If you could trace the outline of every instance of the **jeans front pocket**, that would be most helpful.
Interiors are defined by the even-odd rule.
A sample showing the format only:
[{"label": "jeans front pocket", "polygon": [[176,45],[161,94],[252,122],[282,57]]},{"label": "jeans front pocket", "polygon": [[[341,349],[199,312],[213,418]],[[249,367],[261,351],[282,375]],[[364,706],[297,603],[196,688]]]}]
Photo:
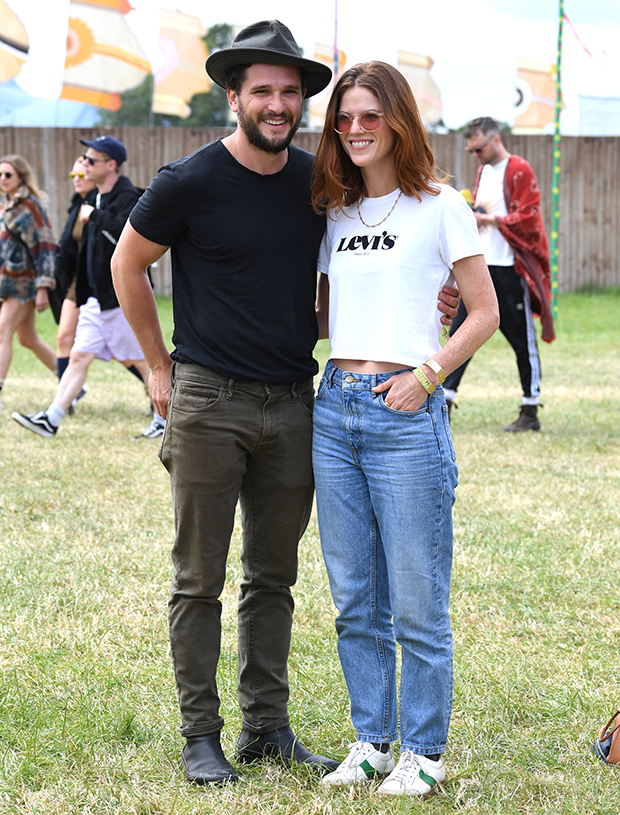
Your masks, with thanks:
[{"label": "jeans front pocket", "polygon": [[188,413],[199,412],[213,408],[221,399],[225,391],[224,387],[219,385],[206,383],[204,384],[195,382],[185,379],[177,379],[174,388],[174,396],[173,405],[175,410]]},{"label": "jeans front pocket", "polygon": [[391,407],[386,403],[387,393],[382,393],[378,395],[379,405],[388,412],[395,415],[399,415],[405,417],[411,417],[411,418],[425,414],[429,412],[428,397],[421,407],[414,411],[398,410]]}]

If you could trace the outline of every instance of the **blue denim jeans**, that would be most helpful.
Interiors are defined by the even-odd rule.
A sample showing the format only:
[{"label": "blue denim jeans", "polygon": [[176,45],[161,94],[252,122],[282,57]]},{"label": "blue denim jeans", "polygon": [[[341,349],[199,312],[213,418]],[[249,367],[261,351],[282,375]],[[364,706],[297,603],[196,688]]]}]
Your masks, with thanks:
[{"label": "blue denim jeans", "polygon": [[358,740],[385,743],[397,739],[396,642],[401,646],[400,715],[401,748],[429,755],[445,751],[452,705],[452,637],[449,614],[449,601],[452,555],[452,510],[457,482],[457,470],[443,391],[439,387],[416,412],[396,411],[385,404],[385,394],[374,394],[371,389],[393,375],[343,372],[329,361],[315,400],[313,457],[320,535],[334,603],[337,609],[338,650],[351,701],[351,713]]},{"label": "blue denim jeans", "polygon": [[170,642],[181,715],[181,732],[186,738],[218,731],[223,727],[216,678],[220,649],[221,593],[225,584],[227,559],[238,501],[241,507],[242,541],[240,556],[242,571],[238,605],[238,695],[243,728],[260,734],[289,724],[287,704],[289,693],[287,666],[294,606],[291,590],[297,576],[298,544],[309,520],[313,499],[313,479],[311,459],[313,380],[285,385],[231,380],[199,365],[173,364],[173,388],[160,457],[170,476],[175,520],[175,540],[172,555],[174,569],[169,605]]}]

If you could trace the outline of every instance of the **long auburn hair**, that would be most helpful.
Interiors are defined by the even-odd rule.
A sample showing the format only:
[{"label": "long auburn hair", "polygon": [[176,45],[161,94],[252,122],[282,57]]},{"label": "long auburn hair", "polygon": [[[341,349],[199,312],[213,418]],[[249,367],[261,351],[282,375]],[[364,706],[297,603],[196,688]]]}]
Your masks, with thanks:
[{"label": "long auburn hair", "polygon": [[434,195],[440,193],[437,184],[440,180],[434,170],[434,157],[427,140],[425,131],[412,90],[402,73],[389,64],[379,61],[371,61],[353,66],[342,75],[335,87],[327,108],[324,128],[316,154],[312,190],[312,206],[318,212],[343,209],[361,198],[365,191],[361,170],[348,157],[334,128],[343,93],[356,86],[365,87],[377,96],[384,116],[382,121],[394,131],[394,159],[399,186],[405,195],[419,198],[422,191]]},{"label": "long auburn hair", "polygon": [[17,154],[10,154],[0,158],[0,163],[9,163],[13,168],[19,177],[22,185],[26,186],[31,194],[40,201],[43,201],[45,197],[44,194],[38,187],[35,175],[33,170],[29,163],[21,156]]}]

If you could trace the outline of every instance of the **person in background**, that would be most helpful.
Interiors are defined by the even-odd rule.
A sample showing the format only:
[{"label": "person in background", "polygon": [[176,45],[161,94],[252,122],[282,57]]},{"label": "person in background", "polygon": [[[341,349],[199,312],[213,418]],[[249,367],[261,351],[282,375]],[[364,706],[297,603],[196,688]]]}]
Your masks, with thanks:
[{"label": "person in background", "polygon": [[[0,310],[0,394],[11,363],[13,336],[17,333],[21,344],[28,348],[52,371],[56,371],[56,357],[52,348],[38,337],[35,324],[35,310],[40,312],[48,307],[48,289],[55,287],[56,245],[48,215],[42,203],[43,195],[38,189],[32,168],[24,158],[18,155],[8,155],[0,158],[0,190],[2,194],[0,216],[0,299],[2,303]],[[3,402],[0,395],[0,409]]]},{"label": "person in background", "polygon": [[[439,182],[425,132],[409,83],[395,67],[375,60],[355,66],[342,75],[332,93],[316,158],[313,201],[316,212],[327,211],[327,228],[319,256],[320,281],[317,310],[323,335],[327,326],[331,352],[314,404],[313,458],[320,537],[337,616],[338,650],[349,694],[356,739],[340,766],[321,780],[325,786],[348,786],[388,775],[378,788],[378,794],[424,796],[445,779],[444,758],[452,705],[452,643],[449,603],[453,543],[452,514],[458,475],[441,382],[491,336],[498,326],[498,308],[472,213],[461,193]],[[459,331],[442,348],[437,292],[456,280],[469,314]],[[399,695],[397,691],[396,643],[403,651]],[[400,711],[400,755],[396,764],[390,746],[397,739]]]},{"label": "person in background", "polygon": [[[91,179],[87,179],[82,166],[83,160],[80,156],[75,162],[70,174],[74,190],[68,209],[68,217],[58,243],[58,285],[66,292],[61,309],[57,333],[57,375],[60,380],[69,363],[69,359],[75,336],[79,314],[79,308],[76,302],[76,282],[78,262],[85,226],[79,217],[82,204],[86,203],[92,205],[96,198],[96,185]],[[87,391],[84,385],[75,401],[79,400]],[[73,403],[67,410],[71,413]]]},{"label": "person in background", "polygon": [[[485,257],[499,303],[500,329],[515,352],[523,394],[519,417],[502,429],[509,432],[540,431],[538,408],[540,400],[541,367],[533,315],[541,317],[543,341],[550,342],[555,338],[551,305],[549,252],[540,207],[540,190],[531,166],[520,156],[510,154],[502,143],[499,125],[489,116],[470,121],[464,133],[467,151],[474,154],[480,163],[474,191],[474,213],[479,229]],[[449,408],[454,404],[458,387],[469,361],[465,362],[447,377],[444,387]],[[463,302],[449,332],[453,336],[466,318],[466,308]]]}]

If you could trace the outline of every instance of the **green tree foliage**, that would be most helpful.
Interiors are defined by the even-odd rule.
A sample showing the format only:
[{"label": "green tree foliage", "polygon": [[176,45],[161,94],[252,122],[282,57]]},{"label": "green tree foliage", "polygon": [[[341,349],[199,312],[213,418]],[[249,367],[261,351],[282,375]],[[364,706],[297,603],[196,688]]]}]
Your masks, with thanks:
[{"label": "green tree foliage", "polygon": [[[225,90],[214,84],[210,93],[194,94],[189,104],[193,112],[186,119],[166,114],[151,114],[151,103],[153,91],[153,75],[148,75],[140,86],[121,94],[122,106],[117,112],[100,110],[98,124],[105,125],[146,127],[151,125],[158,126],[175,126],[194,127],[227,126],[228,104]],[[211,27],[203,39],[209,53],[229,46],[232,39],[232,26],[222,22]]]},{"label": "green tree foliage", "polygon": [[[122,106],[118,111],[100,110],[97,124],[107,125],[145,127],[149,126],[149,118],[151,105],[153,81],[153,75],[148,75],[140,86],[125,92],[121,94]],[[160,118],[156,113],[155,119]]]}]

